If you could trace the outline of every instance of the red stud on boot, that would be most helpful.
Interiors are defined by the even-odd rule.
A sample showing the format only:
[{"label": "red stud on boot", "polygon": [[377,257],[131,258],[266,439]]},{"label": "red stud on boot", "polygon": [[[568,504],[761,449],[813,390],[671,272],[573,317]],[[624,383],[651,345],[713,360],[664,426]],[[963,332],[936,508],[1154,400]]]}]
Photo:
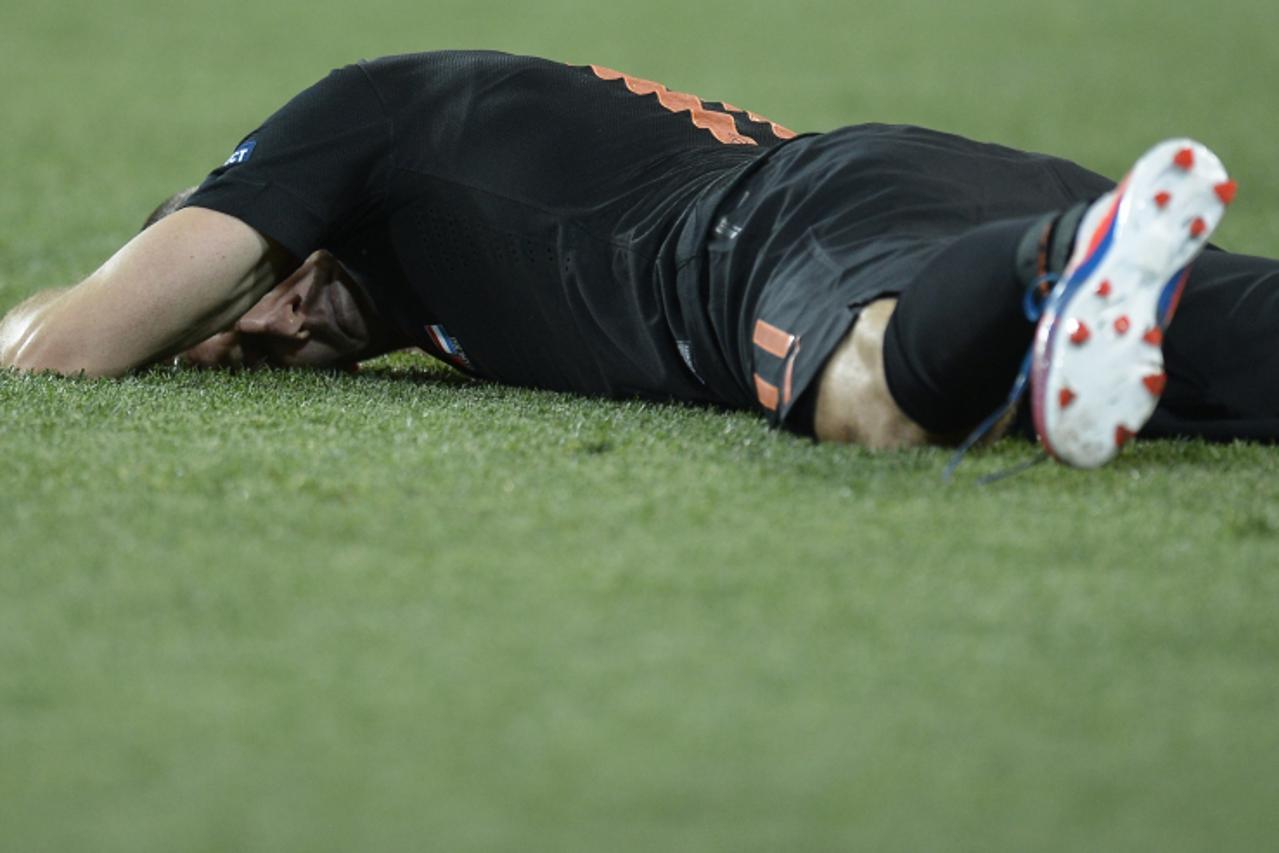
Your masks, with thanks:
[{"label": "red stud on boot", "polygon": [[1091,333],[1087,326],[1081,321],[1077,319],[1072,319],[1068,327],[1070,331],[1069,341],[1077,346],[1082,345],[1090,339]]}]

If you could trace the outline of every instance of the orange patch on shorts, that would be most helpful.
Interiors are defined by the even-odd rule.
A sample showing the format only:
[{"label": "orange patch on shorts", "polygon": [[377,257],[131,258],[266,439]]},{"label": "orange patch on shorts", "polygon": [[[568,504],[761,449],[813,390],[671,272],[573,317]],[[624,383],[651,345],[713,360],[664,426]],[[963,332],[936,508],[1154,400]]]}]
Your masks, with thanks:
[{"label": "orange patch on shorts", "polygon": [[780,398],[779,389],[774,385],[766,381],[756,372],[754,379],[758,398],[761,405],[766,409],[770,411],[776,411],[778,407]]},{"label": "orange patch on shorts", "polygon": [[779,358],[784,358],[788,355],[795,340],[795,336],[760,319],[755,325],[752,342],[766,352]]}]

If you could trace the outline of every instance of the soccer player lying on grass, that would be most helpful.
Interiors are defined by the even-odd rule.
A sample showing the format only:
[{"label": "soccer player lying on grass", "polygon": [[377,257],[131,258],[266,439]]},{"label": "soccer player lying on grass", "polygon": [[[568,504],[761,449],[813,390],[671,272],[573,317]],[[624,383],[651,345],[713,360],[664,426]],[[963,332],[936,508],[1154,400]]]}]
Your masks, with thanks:
[{"label": "soccer player lying on grass", "polygon": [[1279,262],[1210,250],[1186,276],[1235,191],[1214,154],[1195,142],[1177,139],[1152,148],[1119,186],[1070,162],[911,127],[864,125],[804,137],[726,103],[709,102],[609,70],[485,52],[444,52],[382,59],[340,69],[293,99],[241,142],[228,161],[82,283],[65,291],[39,294],[13,310],[0,325],[0,363],[20,369],[113,376],[179,354],[198,365],[343,366],[400,347],[417,346],[471,374],[508,383],[598,395],[707,402],[761,411],[771,422],[822,438],[890,448],[957,439],[1000,410],[1011,388],[1029,376],[1029,420],[1049,454],[1072,465],[1100,466],[1145,424],[1147,434],[1271,439],[1279,434],[1279,289]]}]

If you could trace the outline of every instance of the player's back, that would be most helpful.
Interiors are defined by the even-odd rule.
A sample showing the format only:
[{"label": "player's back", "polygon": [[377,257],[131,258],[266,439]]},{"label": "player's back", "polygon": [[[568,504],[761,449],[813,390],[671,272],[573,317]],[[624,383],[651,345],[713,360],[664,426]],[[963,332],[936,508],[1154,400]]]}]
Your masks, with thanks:
[{"label": "player's back", "polygon": [[653,192],[673,192],[708,173],[746,161],[782,139],[765,123],[752,121],[745,112],[732,116],[722,104],[710,103],[597,66],[572,66],[541,59],[484,51],[451,51],[391,57],[362,64],[398,129],[395,144],[396,167],[540,210],[584,217]]},{"label": "player's back", "polygon": [[789,134],[743,113],[596,66],[571,66],[540,59],[487,52],[444,52],[384,59],[362,64],[394,124],[393,175],[387,205],[392,239],[412,287],[444,339],[425,342],[429,350],[457,348],[479,372],[513,382],[591,392],[709,396],[671,352],[655,352],[653,342],[671,339],[661,326],[662,300],[656,280],[660,264],[673,265],[675,235],[688,208],[723,176],[735,174]]}]

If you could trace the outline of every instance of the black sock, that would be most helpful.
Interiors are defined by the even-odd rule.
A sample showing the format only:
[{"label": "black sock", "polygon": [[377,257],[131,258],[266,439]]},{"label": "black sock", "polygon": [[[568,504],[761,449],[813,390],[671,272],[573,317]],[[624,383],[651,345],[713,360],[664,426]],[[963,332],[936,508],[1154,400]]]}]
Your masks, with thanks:
[{"label": "black sock", "polygon": [[901,295],[887,327],[884,343],[885,372],[890,393],[906,415],[932,433],[952,434],[971,429],[1003,403],[1032,340],[1036,324],[1026,317],[1023,306],[1029,286],[1045,274],[1058,274],[1068,259],[1075,230],[1087,205],[1080,205],[1065,212],[985,224],[958,238],[943,249]]}]

